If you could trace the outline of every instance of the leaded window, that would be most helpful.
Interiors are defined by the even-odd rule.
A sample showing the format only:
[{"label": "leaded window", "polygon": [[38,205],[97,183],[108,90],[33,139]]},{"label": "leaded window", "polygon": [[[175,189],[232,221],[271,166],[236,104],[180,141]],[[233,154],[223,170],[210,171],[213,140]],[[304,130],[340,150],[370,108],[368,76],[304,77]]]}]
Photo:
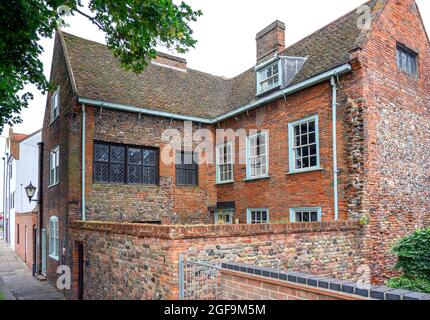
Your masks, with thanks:
[{"label": "leaded window", "polygon": [[417,75],[418,71],[417,57],[418,57],[417,53],[416,53],[410,49],[402,45],[398,44],[397,47],[397,65],[399,69],[411,75]]},{"label": "leaded window", "polygon": [[144,147],[121,145],[97,142],[94,142],[94,182],[101,183],[113,183],[144,184],[153,185],[158,184],[159,175],[158,172],[158,149]]},{"label": "leaded window", "polygon": [[176,156],[176,184],[186,186],[194,186],[198,185],[198,166],[194,158],[193,152],[177,151]]}]

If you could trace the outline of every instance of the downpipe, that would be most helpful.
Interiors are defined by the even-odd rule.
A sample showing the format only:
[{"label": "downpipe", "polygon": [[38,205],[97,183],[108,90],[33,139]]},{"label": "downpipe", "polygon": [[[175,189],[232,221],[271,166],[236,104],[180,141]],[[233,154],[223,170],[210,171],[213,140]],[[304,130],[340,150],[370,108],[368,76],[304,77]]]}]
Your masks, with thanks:
[{"label": "downpipe", "polygon": [[338,206],[338,172],[339,174],[337,159],[337,90],[336,79],[333,75],[330,82],[332,87],[332,125],[333,157],[333,179],[334,201],[334,209],[335,221],[338,221],[339,217]]}]

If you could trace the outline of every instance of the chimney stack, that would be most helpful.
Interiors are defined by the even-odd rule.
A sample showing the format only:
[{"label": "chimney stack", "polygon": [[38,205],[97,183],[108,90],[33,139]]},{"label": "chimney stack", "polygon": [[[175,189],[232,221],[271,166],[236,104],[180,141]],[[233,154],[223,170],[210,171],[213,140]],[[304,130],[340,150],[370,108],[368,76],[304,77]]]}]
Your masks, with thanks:
[{"label": "chimney stack", "polygon": [[179,57],[164,53],[160,52],[157,52],[157,56],[153,61],[153,62],[169,67],[179,69],[186,71],[187,69],[187,60]]},{"label": "chimney stack", "polygon": [[278,20],[277,20],[265,28],[256,35],[257,53],[257,64],[272,57],[276,53],[278,53],[285,49],[285,30],[286,28],[284,23]]}]

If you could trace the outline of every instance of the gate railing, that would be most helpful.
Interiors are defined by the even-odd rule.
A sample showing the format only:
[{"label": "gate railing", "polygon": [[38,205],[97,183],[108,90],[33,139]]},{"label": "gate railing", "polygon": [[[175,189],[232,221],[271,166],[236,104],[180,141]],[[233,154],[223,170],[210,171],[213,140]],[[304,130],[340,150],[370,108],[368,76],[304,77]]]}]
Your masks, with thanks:
[{"label": "gate railing", "polygon": [[198,261],[187,259],[182,253],[179,257],[179,272],[178,276],[179,282],[178,284],[179,288],[179,300],[215,300],[220,298],[220,280],[218,276],[219,274],[220,265],[217,265],[210,262]]}]

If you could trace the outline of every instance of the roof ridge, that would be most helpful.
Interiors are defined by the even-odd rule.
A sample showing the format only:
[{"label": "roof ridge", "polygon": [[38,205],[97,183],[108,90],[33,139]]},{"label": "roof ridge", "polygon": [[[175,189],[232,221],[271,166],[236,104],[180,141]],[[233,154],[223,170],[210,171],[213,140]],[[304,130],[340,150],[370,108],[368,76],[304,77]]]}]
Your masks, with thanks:
[{"label": "roof ridge", "polygon": [[[61,33],[78,39],[98,45],[103,47],[109,49],[106,44],[98,42],[99,41],[92,40],[75,35],[68,32],[64,32],[63,30],[60,30]],[[187,67],[187,70],[190,71],[199,73],[214,77],[224,81],[234,79],[232,78],[227,78],[223,76],[213,74],[203,71],[192,68]],[[177,58],[183,60],[187,60],[185,59],[175,55],[163,52],[157,50],[157,54],[166,55]]]},{"label": "roof ridge", "polygon": [[[337,18],[325,25],[316,30],[303,38],[295,42],[284,49],[281,53],[282,54],[283,53],[294,46],[303,41],[326,29],[332,25],[347,17],[353,13],[357,11],[357,9],[369,3],[374,2],[381,1],[379,0],[368,0],[361,5]],[[381,0],[384,1],[386,0]]]}]

